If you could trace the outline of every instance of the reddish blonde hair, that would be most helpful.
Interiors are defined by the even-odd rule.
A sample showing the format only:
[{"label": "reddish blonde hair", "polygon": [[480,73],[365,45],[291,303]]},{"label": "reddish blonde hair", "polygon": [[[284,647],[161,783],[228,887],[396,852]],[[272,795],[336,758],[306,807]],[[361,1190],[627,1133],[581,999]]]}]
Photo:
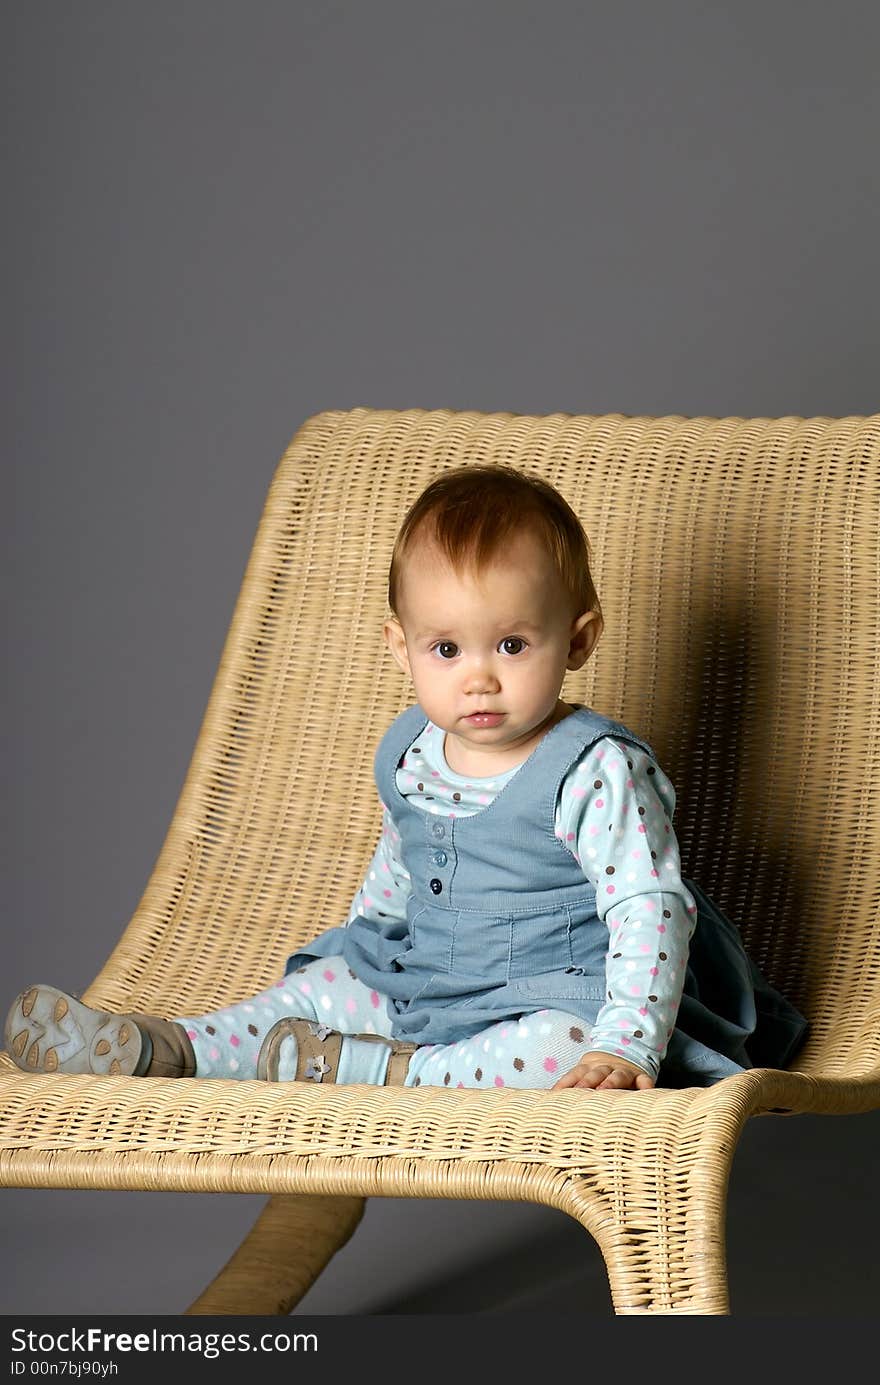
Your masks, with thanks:
[{"label": "reddish blonde hair", "polygon": [[540,476],[502,464],[473,464],[450,469],[433,480],[418,496],[404,518],[394,544],[388,579],[388,599],[391,612],[399,618],[398,607],[405,556],[419,537],[436,543],[452,568],[479,573],[501,554],[509,539],[519,533],[531,532],[547,550],[573,605],[573,617],[589,610],[602,611],[590,572],[591,548],[581,522],[561,494]]}]

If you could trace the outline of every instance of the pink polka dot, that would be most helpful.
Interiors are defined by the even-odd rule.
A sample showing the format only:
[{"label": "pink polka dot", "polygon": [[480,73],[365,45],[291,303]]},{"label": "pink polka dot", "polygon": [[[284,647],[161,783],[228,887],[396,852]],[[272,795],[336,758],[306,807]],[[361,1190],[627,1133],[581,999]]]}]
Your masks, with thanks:
[{"label": "pink polka dot", "polygon": [[[659,878],[659,873],[656,868],[652,868],[650,874],[655,878]],[[644,830],[643,828],[639,830]]]},{"label": "pink polka dot", "polygon": [[307,995],[311,994],[312,988],[309,982],[302,982],[299,988],[302,994]]},{"label": "pink polka dot", "polygon": [[330,969],[326,969],[323,973],[323,977],[329,982],[333,982],[336,978],[336,974]]},{"label": "pink polka dot", "polygon": [[613,885],[606,885],[606,893],[610,894],[614,894],[616,891],[616,887]]},{"label": "pink polka dot", "polygon": [[640,1006],[639,1009],[639,1013],[644,1016],[648,1013],[648,1006]]},{"label": "pink polka dot", "polygon": [[575,838],[575,833],[569,832],[566,836],[566,841],[573,841]]},{"label": "pink polka dot", "polygon": [[604,799],[597,799],[595,802],[595,808],[600,809],[604,807]]},{"label": "pink polka dot", "polygon": [[229,1041],[232,1046],[237,1047],[240,1045],[240,1039],[238,1035],[232,1034],[230,1037]]},{"label": "pink polka dot", "polygon": [[625,1045],[631,1044],[632,1040],[628,1037],[622,1037],[621,1042]]},{"label": "pink polka dot", "polygon": [[463,1088],[464,1084],[460,1081],[456,1084],[457,1088]]},{"label": "pink polka dot", "polygon": [[379,1004],[379,995],[374,989],[370,994],[371,1003],[374,1008],[378,1008]]},{"label": "pink polka dot", "polygon": [[550,1073],[556,1073],[558,1066],[558,1061],[551,1057],[544,1058],[543,1066],[546,1071]]},{"label": "pink polka dot", "polygon": [[283,979],[275,983],[275,988],[283,988],[286,983],[286,979]]},{"label": "pink polka dot", "polygon": [[583,787],[577,786],[572,789],[572,796],[577,799],[581,799],[585,797],[586,791]]},{"label": "pink polka dot", "polygon": [[649,970],[651,975],[655,975],[659,974],[659,970],[657,967],[653,967]]},{"label": "pink polka dot", "polygon": [[666,929],[666,925],[662,923],[657,926],[657,931],[661,933],[665,933]]},{"label": "pink polka dot", "polygon": [[345,1007],[346,1011],[351,1014],[355,1012],[357,1008],[357,1002],[352,996],[346,999]]},{"label": "pink polka dot", "polygon": [[639,832],[644,834],[646,831],[646,826],[643,824],[639,824],[638,829]]},{"label": "pink polka dot", "polygon": [[634,782],[632,778],[631,778],[626,781],[626,787],[630,788],[634,788]]},{"label": "pink polka dot", "polygon": [[624,1050],[622,1048],[618,1048],[613,1051],[618,1055],[625,1056]]},{"label": "pink polka dot", "polygon": [[198,1038],[198,1032],[194,1029],[187,1029],[186,1032],[188,1036],[192,1041]]},{"label": "pink polka dot", "polygon": [[390,898],[392,893],[390,889],[384,889],[383,894],[386,898]]},{"label": "pink polka dot", "polygon": [[494,1080],[494,1085],[499,1088],[505,1085],[503,1077],[497,1074]]},{"label": "pink polka dot", "polygon": [[219,1058],[219,1049],[216,1047],[212,1047],[209,1052],[209,1055],[211,1059],[215,1060]]}]

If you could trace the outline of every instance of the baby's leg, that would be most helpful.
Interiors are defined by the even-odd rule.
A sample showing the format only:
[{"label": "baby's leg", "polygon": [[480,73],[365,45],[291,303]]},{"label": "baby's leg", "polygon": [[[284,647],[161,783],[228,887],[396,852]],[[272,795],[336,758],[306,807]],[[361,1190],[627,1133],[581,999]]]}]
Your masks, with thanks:
[{"label": "baby's leg", "polygon": [[476,1088],[506,1087],[523,1088],[549,1088],[580,1060],[588,1046],[590,1026],[576,1016],[561,1011],[545,1009],[493,1025],[463,1041],[445,1045],[422,1046],[411,1058],[405,1082],[407,1086],[425,1085]]},{"label": "baby's leg", "polygon": [[[269,1030],[280,1018],[295,1017],[318,1021],[346,1034],[362,1033],[391,1036],[385,997],[363,985],[340,956],[316,959],[284,977],[257,995],[212,1013],[178,1018],[190,1041],[196,1060],[196,1077],[257,1078],[257,1060],[261,1046]],[[369,1052],[370,1068],[387,1054],[382,1045],[363,1046],[364,1053]],[[348,1077],[348,1081],[371,1081],[371,1075]],[[288,1076],[283,1068],[281,1078]]]}]

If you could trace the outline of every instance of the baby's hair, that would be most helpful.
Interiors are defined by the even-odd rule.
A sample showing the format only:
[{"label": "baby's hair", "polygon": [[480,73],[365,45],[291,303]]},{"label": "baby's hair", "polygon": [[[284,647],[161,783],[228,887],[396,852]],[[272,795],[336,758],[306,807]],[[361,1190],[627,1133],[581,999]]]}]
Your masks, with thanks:
[{"label": "baby's hair", "polygon": [[580,521],[563,496],[539,475],[502,464],[471,464],[450,469],[435,478],[414,501],[404,518],[394,544],[389,572],[388,598],[391,611],[397,617],[404,557],[420,536],[436,543],[453,569],[480,572],[502,553],[508,541],[523,531],[530,532],[545,546],[574,605],[573,615],[601,608],[590,571],[591,547]]}]

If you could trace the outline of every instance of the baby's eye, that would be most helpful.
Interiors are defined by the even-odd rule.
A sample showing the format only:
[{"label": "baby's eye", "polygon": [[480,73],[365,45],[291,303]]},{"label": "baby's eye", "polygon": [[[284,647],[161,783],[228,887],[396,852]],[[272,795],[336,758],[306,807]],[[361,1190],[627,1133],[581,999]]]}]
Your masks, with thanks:
[{"label": "baby's eye", "polygon": [[[455,657],[458,647],[453,641],[441,641],[432,646],[432,652],[436,652],[443,660],[448,661]],[[519,637],[505,637],[500,644],[500,648],[509,655],[518,655],[526,646],[526,642]]]}]

